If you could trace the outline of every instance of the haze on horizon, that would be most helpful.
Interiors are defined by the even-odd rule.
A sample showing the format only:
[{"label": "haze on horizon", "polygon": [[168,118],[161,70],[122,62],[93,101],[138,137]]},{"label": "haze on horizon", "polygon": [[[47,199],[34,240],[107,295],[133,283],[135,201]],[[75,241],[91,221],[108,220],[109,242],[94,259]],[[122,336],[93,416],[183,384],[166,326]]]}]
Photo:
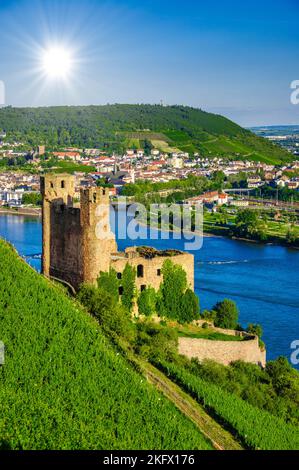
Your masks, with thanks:
[{"label": "haze on horizon", "polygon": [[[189,105],[224,115],[243,126],[299,124],[299,107],[290,103],[290,83],[299,78],[298,62],[299,34],[299,5],[297,0],[252,0],[245,5],[236,0],[216,0],[207,5],[205,1],[151,0],[107,0],[0,0],[0,78],[6,85],[6,104],[14,106],[35,106],[80,105],[114,103],[157,103]],[[69,73],[50,73],[48,60],[46,70],[42,63],[50,52],[50,68],[52,64],[52,50],[59,48],[60,63],[63,68],[63,57],[69,57]]]}]

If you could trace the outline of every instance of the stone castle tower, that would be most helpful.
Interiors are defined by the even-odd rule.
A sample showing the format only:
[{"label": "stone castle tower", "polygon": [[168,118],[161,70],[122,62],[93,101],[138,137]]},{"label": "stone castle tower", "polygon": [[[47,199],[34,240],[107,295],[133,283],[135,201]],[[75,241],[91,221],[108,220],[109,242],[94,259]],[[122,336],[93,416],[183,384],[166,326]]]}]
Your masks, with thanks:
[{"label": "stone castle tower", "polygon": [[109,190],[102,188],[96,188],[80,189],[80,205],[74,203],[75,187],[75,177],[67,174],[54,175],[51,174],[41,177],[41,191],[43,199],[42,217],[43,235],[42,271],[44,275],[67,282],[77,289],[82,282],[95,283],[101,271],[109,271],[111,255],[117,251],[116,239],[110,230],[109,215]]}]

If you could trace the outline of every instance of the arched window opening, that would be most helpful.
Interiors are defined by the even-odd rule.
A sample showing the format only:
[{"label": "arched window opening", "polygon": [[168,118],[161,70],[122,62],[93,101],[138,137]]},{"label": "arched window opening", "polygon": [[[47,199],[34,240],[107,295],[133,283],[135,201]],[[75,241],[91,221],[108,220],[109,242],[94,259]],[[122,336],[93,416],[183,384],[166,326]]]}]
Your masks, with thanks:
[{"label": "arched window opening", "polygon": [[144,277],[144,269],[143,264],[142,266],[141,264],[137,266],[137,277],[140,278]]}]

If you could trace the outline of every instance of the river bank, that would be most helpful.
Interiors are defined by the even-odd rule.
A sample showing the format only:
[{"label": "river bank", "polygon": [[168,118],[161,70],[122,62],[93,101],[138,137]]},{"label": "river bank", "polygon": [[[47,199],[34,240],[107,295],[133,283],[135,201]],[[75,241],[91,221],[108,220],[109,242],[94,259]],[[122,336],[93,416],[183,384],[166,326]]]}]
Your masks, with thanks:
[{"label": "river bank", "polygon": [[188,235],[192,234],[198,237],[206,237],[225,238],[238,241],[247,243],[251,243],[259,245],[269,245],[280,246],[285,247],[290,249],[299,250],[299,246],[290,244],[285,241],[281,238],[272,236],[270,236],[265,240],[259,240],[250,238],[238,237],[234,235],[229,234],[229,228],[225,227],[215,227],[215,232],[210,226],[208,231],[206,231],[203,226],[203,231],[197,231],[185,230],[182,232],[178,229],[172,228],[166,226],[157,226],[155,223],[152,227],[144,220],[138,220],[138,224],[149,229],[154,229],[160,232],[181,233]]},{"label": "river bank", "polygon": [[12,209],[10,208],[0,207],[0,215],[3,214],[17,215],[24,216],[30,216],[41,217],[42,213],[42,209],[40,208],[29,208],[23,207]]},{"label": "river bank", "polygon": [[[215,227],[215,231],[213,228],[209,227],[208,231],[203,228],[203,231],[197,231],[185,230],[184,233],[189,235],[192,234],[199,237],[223,237],[228,239],[261,245],[273,245],[280,246],[296,250],[299,250],[299,246],[290,244],[285,240],[278,237],[270,236],[265,240],[258,240],[254,239],[244,238],[237,237],[228,233],[228,227]],[[3,214],[25,216],[42,217],[42,208],[24,207],[17,208],[13,209],[4,207],[0,207],[0,215]],[[180,233],[180,231],[173,228],[161,227],[156,226],[150,227],[146,222],[141,220],[142,221],[138,221],[139,225],[157,230],[163,232],[167,231],[173,233]]]}]

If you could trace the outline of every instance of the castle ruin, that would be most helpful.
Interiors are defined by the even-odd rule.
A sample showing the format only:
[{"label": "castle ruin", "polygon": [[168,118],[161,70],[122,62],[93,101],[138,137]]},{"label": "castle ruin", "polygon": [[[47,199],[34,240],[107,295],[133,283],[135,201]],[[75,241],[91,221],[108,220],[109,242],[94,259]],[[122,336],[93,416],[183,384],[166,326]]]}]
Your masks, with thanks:
[{"label": "castle ruin", "polygon": [[189,288],[194,288],[194,256],[184,252],[173,250],[162,251],[135,247],[126,248],[125,252],[118,252],[115,237],[110,228],[110,215],[109,190],[104,188],[89,188],[80,190],[80,203],[75,202],[75,177],[67,174],[49,174],[41,177],[41,190],[43,202],[42,209],[43,243],[42,262],[42,271],[44,275],[67,283],[77,290],[82,283],[96,284],[100,272],[108,272],[110,268],[114,268],[120,281],[124,269],[127,263],[136,268],[136,287],[140,292],[148,286],[158,289],[163,278],[162,269],[164,261],[170,257],[173,262],[182,266],[186,272]]}]

